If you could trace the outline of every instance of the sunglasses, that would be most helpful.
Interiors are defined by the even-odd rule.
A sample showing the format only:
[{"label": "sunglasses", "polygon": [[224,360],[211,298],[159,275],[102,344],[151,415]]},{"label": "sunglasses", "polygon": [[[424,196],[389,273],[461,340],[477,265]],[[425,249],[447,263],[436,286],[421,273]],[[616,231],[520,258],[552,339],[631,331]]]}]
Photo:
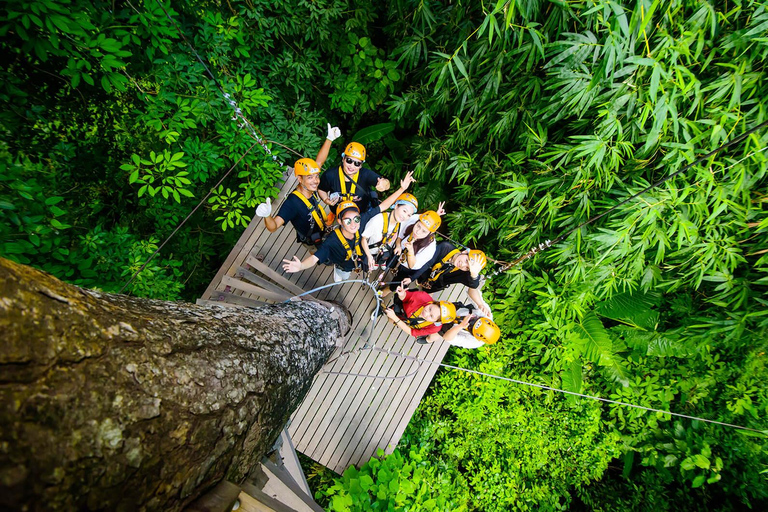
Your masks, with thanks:
[{"label": "sunglasses", "polygon": [[347,164],[353,165],[356,167],[361,167],[363,162],[355,160],[351,159],[353,158],[346,157],[345,160]]},{"label": "sunglasses", "polygon": [[361,220],[361,218],[358,214],[358,216],[343,218],[342,221],[344,225],[348,226],[354,222],[355,223],[359,224]]}]

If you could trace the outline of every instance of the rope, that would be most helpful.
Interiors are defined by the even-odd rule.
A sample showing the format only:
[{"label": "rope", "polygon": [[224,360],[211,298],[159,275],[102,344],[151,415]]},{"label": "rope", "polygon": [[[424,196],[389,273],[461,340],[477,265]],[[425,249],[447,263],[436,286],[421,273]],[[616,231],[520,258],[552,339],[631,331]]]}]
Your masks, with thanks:
[{"label": "rope", "polygon": [[239,163],[256,145],[254,142],[246,152],[241,155],[238,159],[214,186],[209,191],[193,209],[176,227],[173,231],[151,255],[147,261],[139,268],[121,288],[118,293],[122,294],[126,288],[146,267],[159,252],[187,221],[200,207],[221,183],[226,179]]},{"label": "rope", "polygon": [[596,396],[569,391],[557,388],[479,371],[408,355],[375,347],[371,349],[373,350],[418,362],[420,367],[415,371],[405,375],[388,377],[375,375],[322,371],[327,374],[336,375],[374,378],[383,379],[404,379],[414,375],[419,371],[421,364],[426,363],[447,368],[527,386],[560,393],[643,410],[651,412],[661,413],[683,418],[744,430],[765,434],[765,431],[743,426],[675,412],[643,406]]},{"label": "rope", "polygon": [[[183,41],[201,64],[220,92],[225,100],[233,110],[234,114],[232,121],[238,121],[238,127],[246,129],[247,133],[259,144],[268,156],[272,157],[273,161],[277,162],[277,156],[273,154],[267,143],[268,141],[263,138],[244,115],[234,99],[225,90],[223,86],[210,69],[200,55],[186,37],[180,27],[170,15],[164,6],[162,1],[158,0],[157,3],[168,19],[175,28]],[[280,162],[279,165],[285,167],[284,162]],[[284,147],[282,144],[278,144]]]}]

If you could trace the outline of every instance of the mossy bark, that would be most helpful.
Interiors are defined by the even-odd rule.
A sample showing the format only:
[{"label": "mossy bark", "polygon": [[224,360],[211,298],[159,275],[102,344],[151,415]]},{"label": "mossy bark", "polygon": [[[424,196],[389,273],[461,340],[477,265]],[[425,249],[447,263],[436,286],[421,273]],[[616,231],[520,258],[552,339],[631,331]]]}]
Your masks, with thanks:
[{"label": "mossy bark", "polygon": [[316,302],[297,302],[254,309],[204,307],[95,292],[68,285],[44,273],[0,258],[0,503],[0,507],[21,510],[179,510],[224,477],[236,483],[243,480],[272,443],[311,385],[311,380],[331,354],[344,326],[337,313]]}]

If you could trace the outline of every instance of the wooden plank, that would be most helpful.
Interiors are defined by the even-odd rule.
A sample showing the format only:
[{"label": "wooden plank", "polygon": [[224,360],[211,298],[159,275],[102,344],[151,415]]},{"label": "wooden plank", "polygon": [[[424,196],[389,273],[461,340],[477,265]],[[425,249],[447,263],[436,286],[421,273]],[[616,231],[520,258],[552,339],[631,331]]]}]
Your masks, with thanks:
[{"label": "wooden plank", "polygon": [[300,487],[306,495],[311,496],[313,495],[300,464],[293,442],[288,432],[287,428],[283,428],[280,436],[281,442],[279,452],[283,465],[293,479]]},{"label": "wooden plank", "polygon": [[[387,429],[391,434],[384,449],[386,453],[390,453],[394,450],[426,390],[440,367],[435,364],[423,364],[427,367],[417,388],[415,389],[414,398],[407,402],[408,406],[402,414],[402,418],[394,429]],[[430,354],[425,358],[434,361],[442,361],[445,355],[450,348],[450,344],[443,342],[432,344],[435,346],[429,348]],[[458,301],[465,287],[459,285],[455,285],[450,288],[440,293],[441,300]],[[386,433],[383,438],[386,439]]]},{"label": "wooden plank", "polygon": [[257,275],[243,267],[239,267],[236,272],[234,277],[242,280],[246,280],[258,286],[281,296],[281,300],[287,300],[291,298],[291,294],[287,292],[273,283]]},{"label": "wooden plank", "polygon": [[[376,379],[361,377],[341,376],[329,390],[328,395],[334,398],[333,403],[321,409],[324,416],[318,427],[318,431],[311,441],[305,445],[305,454],[316,460],[327,460],[323,455],[338,444],[340,436],[347,431],[347,425],[352,421],[362,402],[360,398],[366,395],[371,386],[375,385]],[[367,350],[360,353],[348,373],[365,374],[376,374],[380,371],[380,367],[385,358],[384,354]]]},{"label": "wooden plank", "polygon": [[[361,438],[367,436],[375,426],[374,418],[377,414],[384,415],[389,408],[392,401],[396,401],[398,397],[391,393],[404,383],[394,378],[408,373],[413,365],[402,358],[375,351],[368,358],[376,357],[374,368],[366,373],[389,377],[391,379],[375,379],[368,377],[359,377],[353,379],[367,381],[365,386],[358,384],[359,392],[355,399],[359,407],[353,410],[350,406],[349,418],[345,419],[346,427],[337,429],[337,433],[328,442],[325,451],[318,457],[327,462],[330,467],[343,471],[342,466],[346,467],[346,463],[351,457]],[[379,344],[382,348],[394,351],[400,351],[410,338],[398,328],[385,320],[379,320],[387,327],[385,335],[380,329]],[[385,342],[381,343],[382,338]]]},{"label": "wooden plank", "polygon": [[226,512],[231,511],[233,506],[236,502],[241,491],[240,487],[226,480],[222,480],[215,487],[186,507],[185,510],[192,512]]},{"label": "wooden plank", "polygon": [[[332,459],[334,464],[338,468],[344,468],[351,464],[357,464],[361,458],[367,460],[375,454],[377,448],[381,448],[381,437],[398,405],[402,403],[413,382],[414,376],[405,377],[415,370],[420,369],[417,363],[401,357],[389,355],[393,360],[387,375],[391,377],[401,377],[388,381],[378,389],[361,421],[360,430],[365,430],[365,434],[355,431],[350,438],[346,439],[345,446],[339,446],[337,455]],[[403,352],[414,343],[413,338],[404,334],[397,339],[402,342],[394,346],[392,350]]]},{"label": "wooden plank", "polygon": [[251,246],[247,243],[254,233],[258,234],[256,231],[261,219],[255,215],[237,242],[207,287],[201,298],[205,299],[209,299],[224,275],[227,274],[228,270],[236,265],[238,258],[244,250],[250,250]]},{"label": "wooden plank", "polygon": [[[308,409],[308,413],[302,420],[301,424],[294,427],[290,432],[300,452],[307,454],[313,449],[317,441],[314,437],[314,433],[318,431],[322,432],[338,405],[339,394],[345,391],[336,388],[337,376],[326,374],[326,378],[310,398],[315,410]],[[356,371],[365,359],[364,354],[357,354],[345,356],[333,363],[328,370],[333,371],[349,372]],[[356,336],[352,336],[351,339],[347,339],[344,346],[344,350],[351,350],[357,343]],[[354,319],[352,330],[353,334],[358,328],[362,317],[359,313]],[[341,287],[343,292],[352,287],[352,285],[346,284]],[[343,387],[343,376],[338,385]]]},{"label": "wooden plank", "polygon": [[[402,430],[396,437],[392,435],[401,425],[404,430],[438,367],[424,362],[415,376],[394,383],[387,391],[381,404],[377,407],[368,429],[367,443],[365,437],[357,435],[350,440],[350,445],[357,443],[354,448],[349,448],[335,460],[339,467],[351,464],[362,464],[375,454],[378,448],[387,449],[395,438],[395,445],[402,434]],[[441,360],[447,351],[447,347],[441,347],[437,344],[429,345],[418,345],[412,337],[407,337],[408,341],[399,352],[431,360]],[[401,357],[404,362],[400,367],[400,375],[404,375],[414,370],[417,363]],[[454,297],[441,294],[435,297],[442,300],[452,300]],[[415,405],[409,413],[405,405]]]},{"label": "wooden plank", "polygon": [[304,290],[300,288],[278,273],[254,257],[249,255],[246,260],[247,263],[267,277],[287,290],[295,294],[300,294],[304,293]]},{"label": "wooden plank", "polygon": [[278,302],[282,302],[291,297],[285,294],[275,293],[271,291],[230,276],[224,276],[222,279],[222,284],[247,293],[253,296]]},{"label": "wooden plank", "polygon": [[252,308],[265,306],[270,304],[265,302],[241,296],[235,295],[229,292],[216,292],[215,296],[213,297],[214,301],[217,300],[221,302]]}]

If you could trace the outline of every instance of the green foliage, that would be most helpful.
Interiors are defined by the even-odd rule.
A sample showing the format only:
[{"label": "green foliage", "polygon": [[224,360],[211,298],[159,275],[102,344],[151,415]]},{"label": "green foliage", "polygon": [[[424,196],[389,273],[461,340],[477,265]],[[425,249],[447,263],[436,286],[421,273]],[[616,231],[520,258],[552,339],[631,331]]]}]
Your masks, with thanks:
[{"label": "green foliage", "polygon": [[322,494],[330,498],[328,509],[336,512],[382,510],[444,511],[448,505],[447,500],[436,492],[434,481],[434,472],[421,454],[411,451],[408,459],[412,462],[406,463],[403,457],[397,450],[385,457],[383,451],[379,449],[378,458],[373,458],[358,470],[353,467],[348,468],[339,480],[317,497],[322,499]]},{"label": "green foliage", "polygon": [[[436,2],[333,0],[163,3],[170,20],[156,0],[121,3],[76,0],[10,1],[3,4],[0,33],[7,63],[0,72],[0,254],[85,286],[116,292],[204,196],[210,197],[128,289],[131,293],[161,298],[194,298],[234,244],[257,202],[276,195],[281,163],[295,158],[281,145],[267,142],[276,158],[270,158],[237,123],[206,66],[264,138],[314,157],[328,121],[367,145],[372,163],[394,181],[412,169],[420,183],[415,192],[426,209],[447,199],[446,234],[509,260],[536,244],[556,237],[765,120],[768,3],[750,0],[729,4],[685,0]],[[768,336],[768,219],[767,215],[768,131],[764,130],[572,234],[568,239],[486,284],[485,293],[505,336],[499,344],[473,352],[453,349],[447,358],[454,364],[570,391],[762,429],[768,412],[765,359]],[[509,510],[579,508],[605,510],[759,507],[767,502],[765,436],[450,372],[441,372],[406,432],[399,452],[346,473],[322,493],[337,508]],[[206,62],[202,65],[177,33],[177,24]],[[218,181],[239,160],[228,179]]]}]

